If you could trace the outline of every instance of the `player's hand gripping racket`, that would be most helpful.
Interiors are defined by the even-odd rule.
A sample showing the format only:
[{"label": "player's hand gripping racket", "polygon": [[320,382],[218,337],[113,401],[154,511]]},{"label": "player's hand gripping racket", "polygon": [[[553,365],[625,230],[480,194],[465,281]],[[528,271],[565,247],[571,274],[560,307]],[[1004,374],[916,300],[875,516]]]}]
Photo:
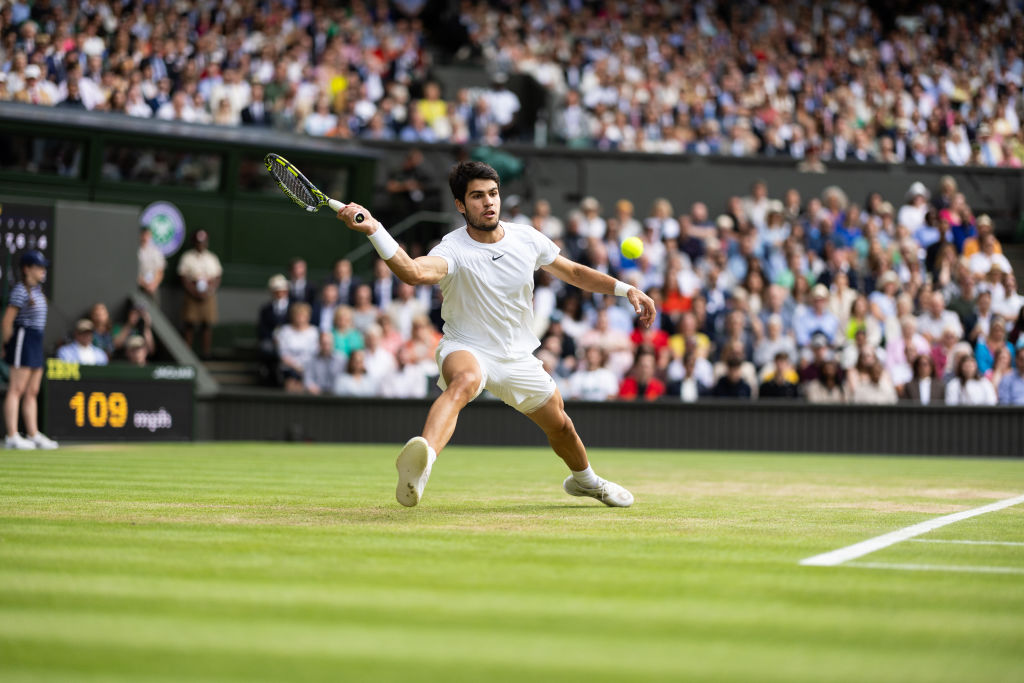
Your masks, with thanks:
[{"label": "player's hand gripping racket", "polygon": [[[314,213],[326,205],[336,212],[345,208],[346,204],[326,196],[301,173],[295,166],[279,155],[270,152],[265,158],[265,164],[268,171],[283,192],[299,206],[309,212]],[[362,223],[365,218],[361,212],[355,215],[355,223]]]}]

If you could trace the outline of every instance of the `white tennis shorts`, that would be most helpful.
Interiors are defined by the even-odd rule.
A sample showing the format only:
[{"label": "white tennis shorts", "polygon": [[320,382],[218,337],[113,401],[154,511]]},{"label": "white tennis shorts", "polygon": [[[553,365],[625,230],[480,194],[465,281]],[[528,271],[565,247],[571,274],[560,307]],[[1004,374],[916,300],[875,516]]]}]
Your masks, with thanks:
[{"label": "white tennis shorts", "polygon": [[435,352],[435,356],[440,374],[436,385],[443,390],[448,387],[441,370],[445,357],[456,351],[469,351],[478,362],[482,375],[481,382],[474,395],[474,400],[485,388],[511,407],[524,414],[532,413],[543,406],[555,392],[556,386],[552,378],[543,368],[542,362],[532,354],[514,359],[500,359],[463,344],[442,339]]}]

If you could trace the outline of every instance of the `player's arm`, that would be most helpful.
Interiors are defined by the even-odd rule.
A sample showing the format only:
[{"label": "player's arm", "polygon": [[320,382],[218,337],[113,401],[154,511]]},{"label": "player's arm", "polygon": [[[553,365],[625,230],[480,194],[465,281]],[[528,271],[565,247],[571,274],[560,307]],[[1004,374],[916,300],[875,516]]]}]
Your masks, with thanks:
[{"label": "player's arm", "polygon": [[[367,235],[377,252],[396,276],[407,285],[437,284],[447,273],[447,263],[443,258],[427,255],[413,259],[401,248],[367,209],[356,204],[349,204],[336,215],[351,229]],[[363,214],[364,221],[357,223],[354,216],[359,213]]]},{"label": "player's arm", "polygon": [[2,321],[2,343],[5,344],[11,337],[13,333],[13,328],[14,322],[19,310],[16,306],[8,306],[4,313]]},{"label": "player's arm", "polygon": [[625,296],[633,306],[640,321],[647,328],[654,321],[655,307],[653,300],[639,289],[622,282],[610,276],[559,255],[552,263],[541,267],[547,272],[565,282],[587,291],[608,295]]}]

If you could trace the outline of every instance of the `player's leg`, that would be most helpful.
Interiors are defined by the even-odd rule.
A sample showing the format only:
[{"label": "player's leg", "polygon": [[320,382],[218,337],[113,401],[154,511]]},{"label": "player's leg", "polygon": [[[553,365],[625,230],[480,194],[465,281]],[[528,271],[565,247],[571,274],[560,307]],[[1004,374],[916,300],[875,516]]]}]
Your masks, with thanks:
[{"label": "player's leg", "polygon": [[445,390],[433,403],[427,417],[422,435],[438,455],[453,435],[459,413],[479,392],[483,376],[482,370],[475,356],[469,351],[459,350],[451,353],[443,361],[441,371],[446,384]]},{"label": "player's leg", "polygon": [[25,427],[26,438],[33,442],[37,448],[47,450],[56,449],[58,444],[38,430],[38,396],[44,368],[31,368],[30,374],[22,401],[22,416]]},{"label": "player's leg", "polygon": [[590,466],[585,447],[564,407],[564,403],[560,393],[556,388],[550,399],[538,409],[527,414],[545,433],[552,448],[571,470],[571,474],[563,483],[563,489],[571,495],[593,497],[611,507],[627,507],[633,504],[633,496],[627,489],[615,483],[602,479],[595,474]]},{"label": "player's leg", "polygon": [[396,500],[406,507],[415,506],[421,498],[437,454],[446,446],[454,431],[459,413],[479,392],[483,374],[478,361],[470,351],[460,350],[451,353],[443,360],[441,371],[446,386],[442,394],[434,401],[428,414],[422,435],[410,439],[403,448],[396,461],[399,477],[396,489]]},{"label": "player's leg", "polygon": [[573,471],[586,471],[589,467],[589,463],[584,445],[579,437],[571,420],[564,408],[564,403],[559,391],[556,388],[550,399],[538,409],[526,415],[544,431],[553,450],[566,464]]}]

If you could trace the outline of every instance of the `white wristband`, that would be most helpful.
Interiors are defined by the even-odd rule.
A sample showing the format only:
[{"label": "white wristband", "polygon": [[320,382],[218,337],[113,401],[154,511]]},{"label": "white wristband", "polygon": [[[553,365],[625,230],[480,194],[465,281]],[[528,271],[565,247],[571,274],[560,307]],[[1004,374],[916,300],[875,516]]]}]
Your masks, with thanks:
[{"label": "white wristband", "polygon": [[399,246],[392,236],[385,230],[383,226],[378,226],[377,230],[367,237],[381,258],[386,261],[390,259],[397,253]]},{"label": "white wristband", "polygon": [[614,292],[615,296],[623,297],[627,296],[627,294],[632,287],[633,286],[621,281],[617,280],[615,282]]}]

